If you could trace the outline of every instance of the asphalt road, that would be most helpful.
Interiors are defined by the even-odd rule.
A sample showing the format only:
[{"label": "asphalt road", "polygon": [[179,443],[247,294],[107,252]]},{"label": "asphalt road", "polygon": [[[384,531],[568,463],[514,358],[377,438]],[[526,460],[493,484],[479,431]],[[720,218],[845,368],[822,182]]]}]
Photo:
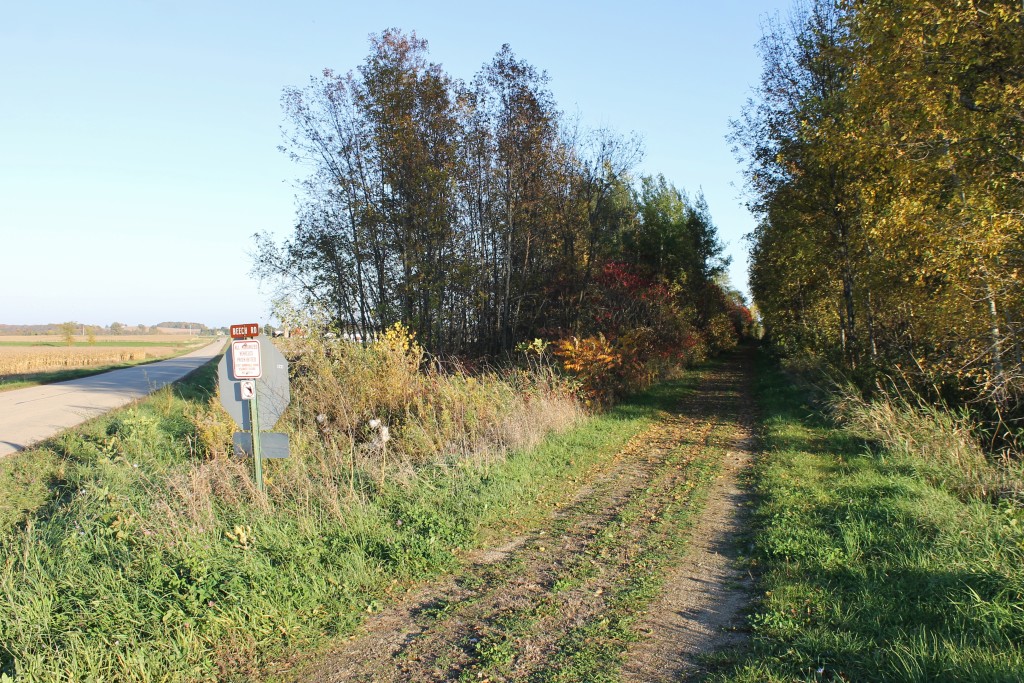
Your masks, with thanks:
[{"label": "asphalt road", "polygon": [[179,357],[149,364],[116,370],[79,379],[0,393],[0,457],[25,448],[93,418],[145,396],[168,384],[178,380],[218,356],[225,347],[225,339],[219,338],[207,346]]}]

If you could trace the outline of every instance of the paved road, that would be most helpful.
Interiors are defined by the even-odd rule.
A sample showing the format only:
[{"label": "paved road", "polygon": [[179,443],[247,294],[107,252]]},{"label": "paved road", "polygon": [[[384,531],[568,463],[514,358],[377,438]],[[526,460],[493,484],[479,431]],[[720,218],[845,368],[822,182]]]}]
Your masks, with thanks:
[{"label": "paved road", "polygon": [[129,403],[181,378],[216,357],[224,349],[225,341],[221,338],[200,349],[176,358],[149,364],[116,370],[84,378],[0,393],[0,457],[25,448],[69,428]]}]

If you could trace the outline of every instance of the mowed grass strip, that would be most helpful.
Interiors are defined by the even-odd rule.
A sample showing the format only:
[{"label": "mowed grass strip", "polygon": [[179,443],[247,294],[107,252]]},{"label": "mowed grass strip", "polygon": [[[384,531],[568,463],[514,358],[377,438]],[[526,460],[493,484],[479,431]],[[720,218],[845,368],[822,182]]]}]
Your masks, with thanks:
[{"label": "mowed grass strip", "polygon": [[721,667],[713,681],[813,681],[1021,681],[1024,674],[1024,509],[962,499],[927,482],[921,462],[878,450],[819,419],[792,386],[768,360],[762,359],[759,393],[764,416],[764,451],[756,467],[758,500],[754,533],[762,593],[751,622],[754,635],[752,652],[739,658],[727,653],[714,658]]},{"label": "mowed grass strip", "polygon": [[[456,568],[463,550],[480,544],[484,538],[533,525],[572,490],[564,482],[583,479],[695,384],[693,378],[658,388],[562,434],[550,435],[538,447],[490,464],[423,468],[412,482],[376,484],[376,475],[357,477],[355,494],[338,501],[345,514],[337,515],[316,502],[261,497],[255,493],[246,461],[220,460],[196,469],[196,414],[210,401],[216,371],[210,365],[187,382],[35,449],[0,460],[0,673],[22,681],[254,680],[268,663],[343,635],[414,582]],[[166,504],[186,488],[182,479],[219,467],[218,486],[208,522],[199,527],[178,522]],[[267,463],[271,492],[277,463]],[[293,457],[307,457],[300,438]]]}]

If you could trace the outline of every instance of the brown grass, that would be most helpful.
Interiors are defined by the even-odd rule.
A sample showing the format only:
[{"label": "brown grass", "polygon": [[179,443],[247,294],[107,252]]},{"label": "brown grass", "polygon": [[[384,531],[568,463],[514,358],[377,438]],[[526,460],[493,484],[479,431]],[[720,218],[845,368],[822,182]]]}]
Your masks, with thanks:
[{"label": "brown grass", "polygon": [[38,346],[0,346],[0,377],[6,376],[94,367],[166,357],[180,351],[177,346],[132,347],[60,347]]},{"label": "brown grass", "polygon": [[[292,457],[266,465],[268,491],[274,500],[290,500],[342,520],[368,481],[406,485],[415,481],[421,468],[484,467],[503,458],[509,451],[534,446],[549,432],[563,430],[584,417],[582,404],[555,374],[540,367],[469,373],[455,363],[425,362],[422,351],[406,332],[397,332],[367,346],[337,340],[306,338],[281,343],[292,364],[292,406],[274,430],[289,433]],[[188,416],[195,428],[194,452],[197,461],[191,472],[173,483],[179,500],[168,506],[193,526],[203,526],[213,515],[213,500],[261,498],[241,484],[245,466],[229,463],[231,433],[236,429],[216,401],[193,410]]]},{"label": "brown grass", "polygon": [[[372,459],[391,457],[415,466],[422,463],[500,457],[509,449],[531,446],[549,431],[563,428],[581,417],[580,405],[561,380],[543,369],[488,371],[470,374],[456,363],[425,362],[422,350],[401,330],[365,348],[348,342],[303,340],[292,344],[290,351],[298,360],[292,395],[324,442],[356,445],[357,457]],[[374,419],[388,429],[383,439],[380,427],[371,426]]]},{"label": "brown grass", "polygon": [[[138,342],[154,342],[170,344],[179,344],[198,340],[198,337],[185,334],[156,334],[122,335],[107,335],[97,334],[94,339],[99,342],[121,342],[125,343]],[[60,335],[0,335],[0,342],[11,342],[30,343],[42,345],[57,344],[64,344],[64,338]],[[77,343],[85,343],[88,337],[77,333],[74,338]]]}]

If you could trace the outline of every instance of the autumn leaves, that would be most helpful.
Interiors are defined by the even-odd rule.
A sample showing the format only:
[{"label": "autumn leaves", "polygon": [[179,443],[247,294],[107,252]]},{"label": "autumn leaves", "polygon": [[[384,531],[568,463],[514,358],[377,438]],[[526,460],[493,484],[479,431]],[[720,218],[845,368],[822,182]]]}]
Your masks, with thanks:
[{"label": "autumn leaves", "polygon": [[870,379],[878,371],[901,376],[916,387],[959,399],[978,400],[1003,413],[1016,411],[1024,384],[1021,344],[1024,327],[1021,270],[1024,265],[1024,35],[1020,2],[954,3],[864,0],[814,2],[794,14],[792,22],[772,26],[761,43],[765,71],[757,95],[734,126],[734,138],[745,155],[752,206],[761,220],[753,241],[752,289],[773,339],[792,353],[823,358]]}]

